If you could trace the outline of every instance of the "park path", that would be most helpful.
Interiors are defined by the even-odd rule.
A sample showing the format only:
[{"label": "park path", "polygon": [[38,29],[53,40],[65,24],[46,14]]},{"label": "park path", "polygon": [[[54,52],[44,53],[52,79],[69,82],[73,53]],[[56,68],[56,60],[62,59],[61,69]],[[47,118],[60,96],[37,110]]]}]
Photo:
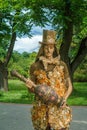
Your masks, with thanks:
[{"label": "park path", "polygon": [[[0,130],[34,130],[32,124],[30,110],[31,112],[32,105],[24,104],[26,105],[22,104],[18,104],[6,103],[0,103]],[[87,130],[87,106],[72,106],[73,119],[72,121],[70,130]]]}]

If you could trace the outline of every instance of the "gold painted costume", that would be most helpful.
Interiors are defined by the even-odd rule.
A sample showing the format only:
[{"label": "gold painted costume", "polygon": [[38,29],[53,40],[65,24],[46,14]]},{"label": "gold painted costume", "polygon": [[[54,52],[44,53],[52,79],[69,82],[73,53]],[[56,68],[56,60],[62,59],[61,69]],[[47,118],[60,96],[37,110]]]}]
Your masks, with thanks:
[{"label": "gold painted costume", "polygon": [[[43,57],[40,57],[39,61],[35,63],[31,66],[31,72],[30,70],[31,75],[31,79],[37,84],[45,84],[53,88],[57,93],[59,98],[63,97],[65,93],[67,90],[68,86],[67,82],[66,78],[67,79],[69,75],[67,71],[66,65],[61,60],[59,63],[57,58],[56,58],[51,62],[43,62],[46,61]],[[55,130],[61,130],[62,128],[66,128],[66,130],[69,126],[70,122],[72,118],[71,109],[69,106],[63,107],[59,107],[53,104],[47,104],[45,103],[40,99],[36,96],[36,100],[34,104],[33,103],[32,114],[32,120],[35,130],[46,130],[46,128],[48,124]]]}]

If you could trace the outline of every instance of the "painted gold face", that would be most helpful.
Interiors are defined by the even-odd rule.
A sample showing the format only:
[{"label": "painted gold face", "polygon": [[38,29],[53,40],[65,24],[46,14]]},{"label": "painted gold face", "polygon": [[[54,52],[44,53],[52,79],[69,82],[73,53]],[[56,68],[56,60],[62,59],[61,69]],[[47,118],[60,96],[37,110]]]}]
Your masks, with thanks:
[{"label": "painted gold face", "polygon": [[44,45],[44,53],[46,58],[50,58],[53,57],[54,47],[54,45],[52,44],[48,44],[50,45]]}]

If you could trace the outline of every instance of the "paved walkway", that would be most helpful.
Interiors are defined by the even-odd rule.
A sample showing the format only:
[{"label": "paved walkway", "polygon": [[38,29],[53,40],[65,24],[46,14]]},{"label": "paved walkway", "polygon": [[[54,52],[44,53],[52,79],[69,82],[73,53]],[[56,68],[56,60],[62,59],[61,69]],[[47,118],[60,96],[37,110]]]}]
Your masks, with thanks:
[{"label": "paved walkway", "polygon": [[[16,104],[0,103],[0,130],[34,130],[32,125],[31,116],[30,112],[32,105]],[[87,106],[83,107],[81,106],[77,107],[79,106],[75,107],[73,105],[72,109],[73,115],[73,119],[72,121],[70,130],[87,130]]]}]

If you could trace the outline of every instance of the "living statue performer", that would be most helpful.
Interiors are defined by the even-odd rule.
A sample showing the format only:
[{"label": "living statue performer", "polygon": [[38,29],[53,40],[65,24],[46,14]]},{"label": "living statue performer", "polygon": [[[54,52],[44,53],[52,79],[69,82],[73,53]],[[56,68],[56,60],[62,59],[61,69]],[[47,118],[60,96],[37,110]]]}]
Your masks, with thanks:
[{"label": "living statue performer", "polygon": [[[32,120],[33,124],[35,130],[69,130],[70,123],[72,118],[71,108],[67,105],[67,100],[70,95],[72,91],[72,85],[69,74],[66,64],[62,61],[61,61],[59,53],[57,51],[55,39],[56,39],[56,32],[51,30],[43,30],[43,40],[44,41],[40,42],[41,46],[37,55],[35,63],[32,64],[30,69],[30,73],[31,79],[33,82],[33,83],[29,80],[27,80],[26,85],[27,87],[32,88],[33,84],[40,85],[47,85],[53,88],[56,92],[58,94],[58,98],[61,100],[62,98],[62,102],[58,105],[51,103],[48,104],[46,103],[40,98],[35,94],[35,101],[31,112],[32,116]],[[33,88],[32,91],[33,93]]]}]

